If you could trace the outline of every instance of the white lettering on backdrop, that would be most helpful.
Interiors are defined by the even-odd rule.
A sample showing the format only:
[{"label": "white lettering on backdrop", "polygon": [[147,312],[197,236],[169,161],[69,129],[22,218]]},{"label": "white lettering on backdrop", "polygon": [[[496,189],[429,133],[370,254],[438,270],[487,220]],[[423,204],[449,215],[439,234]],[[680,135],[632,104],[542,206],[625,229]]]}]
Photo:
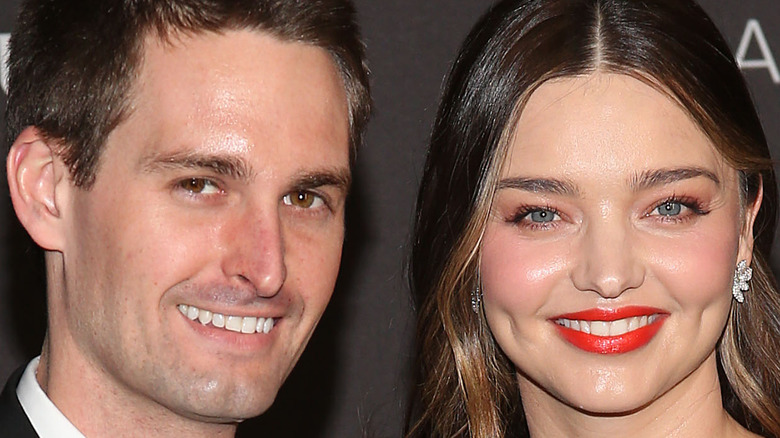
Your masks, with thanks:
[{"label": "white lettering on backdrop", "polygon": [[8,51],[8,41],[11,34],[5,33],[0,33],[0,86],[4,93],[7,89],[7,73],[8,73],[6,64]]},{"label": "white lettering on backdrop", "polygon": [[[749,19],[746,26],[740,41],[735,57],[739,65],[743,70],[748,69],[767,69],[772,79],[775,84],[780,84],[780,72],[764,33],[758,20],[756,19]],[[747,53],[753,42],[755,41],[761,53],[761,58],[755,59],[745,59]]]}]

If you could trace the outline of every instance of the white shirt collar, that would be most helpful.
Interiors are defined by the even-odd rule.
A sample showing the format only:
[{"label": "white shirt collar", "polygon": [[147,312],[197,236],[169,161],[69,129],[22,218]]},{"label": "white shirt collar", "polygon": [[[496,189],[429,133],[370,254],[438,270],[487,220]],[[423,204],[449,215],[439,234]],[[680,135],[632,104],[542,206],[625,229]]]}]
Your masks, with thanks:
[{"label": "white shirt collar", "polygon": [[83,434],[66,418],[47,396],[40,386],[36,378],[36,374],[40,358],[39,355],[29,363],[24,372],[17,388],[17,396],[24,411],[33,427],[40,438],[85,438]]}]

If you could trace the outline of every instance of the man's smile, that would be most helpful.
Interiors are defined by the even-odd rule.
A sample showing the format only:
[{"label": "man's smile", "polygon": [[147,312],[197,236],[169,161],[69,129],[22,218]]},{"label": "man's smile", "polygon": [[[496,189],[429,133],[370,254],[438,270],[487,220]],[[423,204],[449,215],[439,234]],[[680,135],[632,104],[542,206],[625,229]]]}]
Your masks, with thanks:
[{"label": "man's smile", "polygon": [[201,324],[206,325],[210,324],[214,327],[223,328],[230,331],[248,334],[255,333],[262,333],[266,334],[270,332],[274,326],[274,320],[271,316],[267,318],[261,317],[231,315],[227,315],[199,308],[191,305],[179,304],[177,307],[181,313],[191,320],[198,320]]}]

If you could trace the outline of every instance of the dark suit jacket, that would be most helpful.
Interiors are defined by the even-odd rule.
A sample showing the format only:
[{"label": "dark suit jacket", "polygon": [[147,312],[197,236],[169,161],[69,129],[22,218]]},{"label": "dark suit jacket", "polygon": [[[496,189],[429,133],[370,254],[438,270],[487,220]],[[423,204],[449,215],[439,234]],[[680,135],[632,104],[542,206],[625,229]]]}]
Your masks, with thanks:
[{"label": "dark suit jacket", "polygon": [[23,438],[39,438],[26,415],[17,397],[16,392],[17,386],[26,367],[26,363],[14,372],[7,382],[0,396],[0,436],[4,437]]}]

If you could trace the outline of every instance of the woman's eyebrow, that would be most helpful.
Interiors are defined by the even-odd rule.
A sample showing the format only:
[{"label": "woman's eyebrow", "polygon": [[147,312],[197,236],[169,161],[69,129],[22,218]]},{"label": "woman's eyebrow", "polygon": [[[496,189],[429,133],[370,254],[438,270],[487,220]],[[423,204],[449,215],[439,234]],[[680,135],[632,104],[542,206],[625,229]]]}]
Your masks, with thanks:
[{"label": "woman's eyebrow", "polygon": [[629,182],[629,186],[635,191],[639,191],[693,178],[703,177],[712,180],[719,188],[721,184],[720,180],[715,173],[707,169],[699,167],[683,167],[679,168],[648,170],[634,175]]},{"label": "woman's eyebrow", "polygon": [[549,178],[528,178],[519,176],[501,179],[498,186],[498,190],[507,189],[514,189],[527,191],[537,193],[545,193],[571,196],[575,196],[579,194],[579,190],[576,185],[569,181]]},{"label": "woman's eyebrow", "polygon": [[[721,186],[721,181],[715,173],[702,167],[682,167],[678,168],[647,170],[636,174],[629,180],[629,185],[633,191],[638,191],[688,179],[704,177],[712,181],[717,185]],[[538,193],[545,193],[572,196],[577,196],[581,192],[573,182],[552,178],[531,178],[517,176],[501,179],[497,189],[515,189]]]}]

